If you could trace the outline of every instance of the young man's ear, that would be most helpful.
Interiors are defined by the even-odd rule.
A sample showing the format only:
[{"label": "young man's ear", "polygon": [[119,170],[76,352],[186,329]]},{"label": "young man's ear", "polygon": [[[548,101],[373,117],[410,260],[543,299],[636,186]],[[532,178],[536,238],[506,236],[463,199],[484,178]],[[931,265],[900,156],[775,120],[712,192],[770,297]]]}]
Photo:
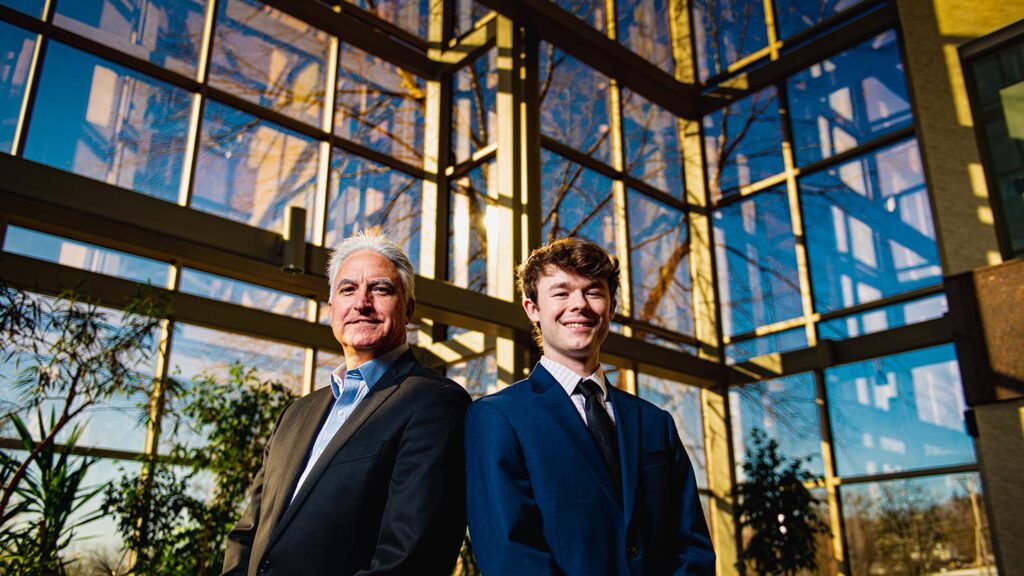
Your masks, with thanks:
[{"label": "young man's ear", "polygon": [[407,319],[411,322],[415,308],[415,300],[409,299],[406,305]]},{"label": "young man's ear", "polygon": [[522,304],[523,308],[527,315],[530,320],[535,323],[539,323],[540,319],[539,310],[536,304],[531,300],[527,298],[524,298]]}]

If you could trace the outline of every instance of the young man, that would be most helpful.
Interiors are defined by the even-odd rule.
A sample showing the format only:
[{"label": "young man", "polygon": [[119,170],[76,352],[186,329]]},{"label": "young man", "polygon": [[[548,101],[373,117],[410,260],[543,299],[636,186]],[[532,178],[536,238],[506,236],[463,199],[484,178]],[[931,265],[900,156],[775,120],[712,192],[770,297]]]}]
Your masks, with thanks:
[{"label": "young man", "polygon": [[374,576],[415,574],[449,576],[465,533],[463,432],[464,412],[471,398],[459,385],[419,365],[406,342],[406,326],[415,308],[414,277],[411,264],[401,248],[383,236],[356,235],[343,241],[333,252],[329,266],[330,324],[344,352],[345,363],[334,371],[330,385],[297,400],[285,410],[266,448],[263,464],[254,481],[248,506],[227,540],[224,575],[303,575]]},{"label": "young man", "polygon": [[474,403],[468,411],[466,428],[468,517],[472,544],[483,573],[489,576],[614,576],[714,575],[715,561],[692,470],[671,416],[648,402],[611,387],[603,376],[599,353],[613,315],[619,275],[617,260],[595,244],[569,237],[535,250],[517,272],[525,311],[538,333],[544,356],[527,379]]}]

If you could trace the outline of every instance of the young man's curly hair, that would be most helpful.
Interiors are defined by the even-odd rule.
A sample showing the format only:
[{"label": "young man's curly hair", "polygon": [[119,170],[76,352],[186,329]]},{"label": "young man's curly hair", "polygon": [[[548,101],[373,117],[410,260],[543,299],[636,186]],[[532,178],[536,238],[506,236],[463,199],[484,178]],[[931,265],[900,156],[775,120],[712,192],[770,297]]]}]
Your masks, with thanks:
[{"label": "young man's curly hair", "polygon": [[[607,280],[610,300],[614,303],[620,277],[618,259],[593,242],[574,237],[560,239],[535,249],[523,263],[518,266],[516,272],[518,289],[525,299],[537,302],[537,283],[548,267],[553,266],[578,275],[590,280]],[[542,349],[542,336],[538,325],[533,323],[533,336],[538,345]]]}]

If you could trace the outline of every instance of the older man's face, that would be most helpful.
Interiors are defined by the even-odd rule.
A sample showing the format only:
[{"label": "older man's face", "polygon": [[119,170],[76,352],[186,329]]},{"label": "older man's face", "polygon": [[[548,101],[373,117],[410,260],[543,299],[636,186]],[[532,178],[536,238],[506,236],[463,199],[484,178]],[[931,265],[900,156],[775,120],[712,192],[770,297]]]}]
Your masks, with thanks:
[{"label": "older man's face", "polygon": [[406,328],[411,312],[411,303],[407,305],[398,270],[386,257],[372,250],[360,250],[347,257],[339,266],[329,305],[330,321],[334,335],[345,351],[347,360],[351,356],[361,363],[392,350],[406,341]]}]

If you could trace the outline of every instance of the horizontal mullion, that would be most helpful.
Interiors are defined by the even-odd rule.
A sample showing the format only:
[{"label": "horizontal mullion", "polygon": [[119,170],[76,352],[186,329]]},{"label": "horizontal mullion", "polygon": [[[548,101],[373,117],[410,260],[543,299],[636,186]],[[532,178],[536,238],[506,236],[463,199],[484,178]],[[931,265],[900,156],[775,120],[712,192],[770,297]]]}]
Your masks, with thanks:
[{"label": "horizontal mullion", "polygon": [[944,286],[940,281],[932,286],[928,286],[901,293],[876,300],[829,312],[817,314],[817,322],[821,322],[859,313],[868,312],[886,307],[892,305],[911,301],[916,299],[939,294],[944,293]]},{"label": "horizontal mullion", "polygon": [[476,168],[497,157],[497,143],[487,146],[477,151],[467,160],[459,164],[449,167],[445,172],[446,177],[451,178],[457,178],[467,174]]},{"label": "horizontal mullion", "polygon": [[836,485],[853,485],[867,483],[906,479],[910,479],[934,476],[975,472],[979,471],[978,465],[974,463],[925,469],[909,470],[878,474],[871,474],[852,476],[841,476],[831,480]]},{"label": "horizontal mullion", "polygon": [[42,34],[49,25],[38,19],[4,5],[0,3],[0,20],[32,32],[38,34]]},{"label": "horizontal mullion", "polygon": [[797,317],[779,321],[757,327],[753,330],[730,336],[728,335],[723,335],[723,343],[728,345],[737,344],[754,339],[767,336],[774,335],[799,327],[804,327],[807,323],[808,319],[802,315]]},{"label": "horizontal mullion", "polygon": [[630,327],[635,331],[641,331],[650,333],[667,340],[683,344],[699,347],[702,343],[694,337],[671,330],[663,327],[620,315],[616,315],[615,321]]},{"label": "horizontal mullion", "polygon": [[[142,453],[124,450],[98,447],[76,446],[70,447],[65,444],[55,442],[53,445],[56,450],[80,456],[94,456],[103,458],[123,460],[140,461],[148,460],[150,457]],[[21,440],[12,438],[0,438],[0,448],[8,450],[25,450],[24,444]],[[145,431],[140,429],[139,434],[141,438],[145,435]]]},{"label": "horizontal mullion", "polygon": [[849,149],[826,158],[809,163],[796,169],[796,176],[805,176],[826,169],[867,154],[881,148],[915,136],[915,130],[912,124],[908,126],[895,130]]}]

